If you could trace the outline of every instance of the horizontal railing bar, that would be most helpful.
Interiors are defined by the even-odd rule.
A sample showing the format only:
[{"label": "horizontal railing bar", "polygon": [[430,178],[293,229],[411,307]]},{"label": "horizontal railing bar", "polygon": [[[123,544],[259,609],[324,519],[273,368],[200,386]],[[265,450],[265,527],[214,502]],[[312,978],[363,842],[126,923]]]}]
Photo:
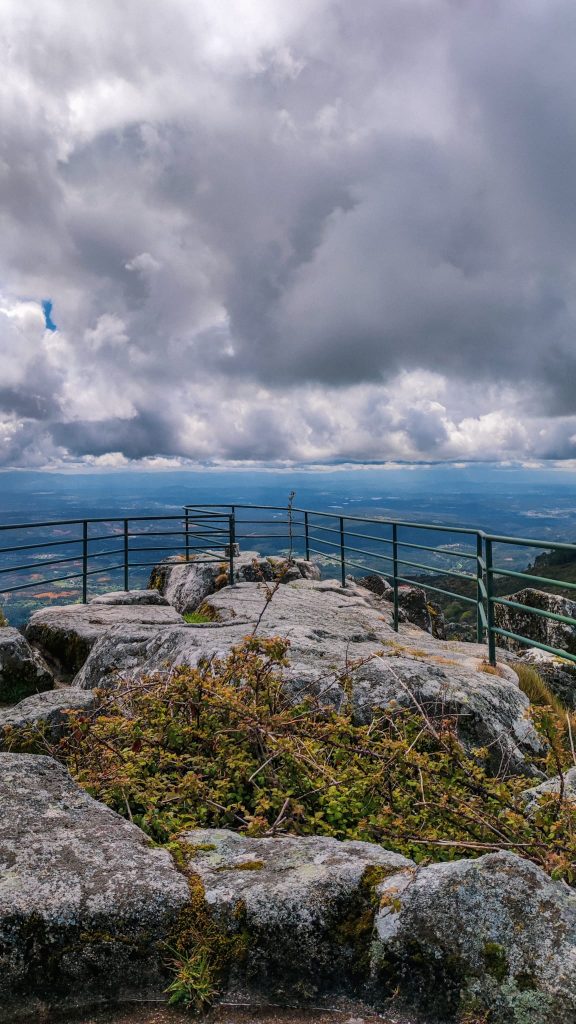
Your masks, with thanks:
[{"label": "horizontal railing bar", "polygon": [[483,534],[479,531],[484,538],[496,543],[501,543],[527,547],[551,549],[556,550],[564,550],[576,552],[576,544],[564,542],[553,542],[545,540],[539,540],[532,538],[520,538],[488,534]]},{"label": "horizontal railing bar", "polygon": [[49,566],[74,562],[82,562],[82,555],[75,555],[69,557],[58,559],[54,559],[32,564],[28,563],[23,565],[11,566],[0,569],[1,574],[24,571],[37,572]]},{"label": "horizontal railing bar", "polygon": [[70,538],[65,540],[51,541],[43,541],[28,545],[22,545],[4,548],[0,548],[0,554],[11,554],[19,551],[30,550],[41,548],[69,545],[70,544],[82,544],[82,537]]},{"label": "horizontal railing bar", "polygon": [[561,581],[510,570],[493,567],[489,571],[491,575],[498,575],[552,585],[569,589],[576,590],[576,583],[571,583],[567,581]]},{"label": "horizontal railing bar", "polygon": [[492,627],[491,632],[517,641],[527,646],[538,648],[554,655],[564,660],[568,660],[576,663],[576,656],[562,649],[554,648],[550,646],[522,636],[518,634],[496,627]]},{"label": "horizontal railing bar", "polygon": [[398,558],[396,562],[400,565],[405,565],[421,569],[432,573],[435,575],[447,575],[445,576],[460,578],[476,582],[477,577],[475,575],[459,572],[459,571],[427,566],[424,564]]},{"label": "horizontal railing bar", "polygon": [[548,611],[542,609],[534,608],[530,606],[503,598],[493,596],[490,599],[493,604],[502,604],[506,606],[531,613],[543,618],[567,624],[571,626],[576,626],[576,619],[571,617]]},{"label": "horizontal railing bar", "polygon": [[[156,561],[146,562],[129,562],[129,569],[147,567],[153,567],[162,563],[166,560],[160,560],[160,562]],[[217,558],[207,558],[205,559],[195,559],[195,564],[212,564],[219,565],[222,560]],[[185,562],[175,563],[185,565]]]},{"label": "horizontal railing bar", "polygon": [[[346,567],[351,566],[360,569],[369,574],[375,574],[383,578],[388,579],[389,574],[387,574],[374,567],[368,567],[354,561],[350,559],[346,558],[345,563]],[[392,561],[392,557],[387,560]],[[386,558],[389,556],[381,556]]]},{"label": "horizontal railing bar", "polygon": [[[247,541],[264,539],[275,540],[285,540],[290,539],[290,534],[243,534],[236,532],[236,540],[247,540]],[[293,533],[292,536],[295,539],[302,539],[304,535],[297,535]]]},{"label": "horizontal railing bar", "polygon": [[477,553],[471,554],[473,553],[456,552],[449,549],[438,548],[430,546],[415,544],[398,540],[397,545],[400,548],[410,548],[444,554],[457,558],[463,558],[476,561],[478,557]]},{"label": "horizontal railing bar", "polygon": [[[345,537],[354,537],[366,540],[372,540],[378,543],[384,544],[393,545],[392,539],[388,538],[362,534],[354,531],[345,530]],[[313,529],[323,529],[316,524],[313,524]],[[339,533],[339,529],[329,531]]]},{"label": "horizontal railing bar", "polygon": [[[298,507],[292,509],[293,513],[298,513],[339,519],[341,517],[348,521],[369,523],[381,525],[393,525],[418,529],[422,529],[474,536],[479,535],[485,535],[477,529],[434,524],[409,522],[400,520],[352,516],[342,512],[323,512]],[[287,511],[287,506],[277,506],[261,505],[257,506],[246,504],[234,504],[234,509],[252,509],[282,511]],[[215,504],[204,506],[204,508],[232,508],[232,505]],[[183,507],[190,509],[196,507],[191,505]]]},{"label": "horizontal railing bar", "polygon": [[483,580],[479,577],[477,580],[478,586],[483,597],[486,601],[488,599],[488,595],[486,587]]},{"label": "horizontal railing bar", "polygon": [[207,545],[197,546],[189,545],[151,546],[142,546],[132,546],[130,550],[135,553],[142,551],[177,551],[196,550],[201,551],[208,550],[221,551],[221,546],[217,545]]},{"label": "horizontal railing bar", "polygon": [[413,579],[402,577],[398,575],[397,580],[405,583],[410,586],[425,590],[431,590],[435,592],[443,594],[446,596],[451,597],[459,601],[463,601],[473,605],[476,607],[477,603],[475,599],[454,593],[438,587],[417,582]]},{"label": "horizontal railing bar", "polygon": [[69,575],[36,581],[7,588],[3,588],[2,593],[9,593],[40,586],[48,586],[54,583],[75,579],[81,579],[83,575],[82,572]]},{"label": "horizontal railing bar", "polygon": [[101,517],[82,519],[60,520],[54,520],[33,522],[14,524],[0,524],[0,531],[20,529],[30,529],[49,526],[82,525],[85,521],[89,524],[94,523],[110,523],[117,522],[124,523],[127,519],[129,522],[158,521],[177,521],[184,522],[184,514],[178,515],[130,516]]},{"label": "horizontal railing bar", "polygon": [[481,621],[484,629],[487,629],[488,627],[487,617],[482,603],[478,603],[478,609]]}]

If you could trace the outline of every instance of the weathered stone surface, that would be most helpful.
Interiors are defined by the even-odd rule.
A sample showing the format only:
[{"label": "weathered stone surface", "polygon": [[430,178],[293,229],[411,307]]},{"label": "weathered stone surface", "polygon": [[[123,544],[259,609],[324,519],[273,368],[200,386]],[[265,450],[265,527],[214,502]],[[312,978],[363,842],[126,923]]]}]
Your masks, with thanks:
[{"label": "weathered stone surface", "polygon": [[[189,562],[169,560],[153,568],[150,578],[150,586],[158,589],[179,612],[185,614],[196,610],[208,596],[229,583],[229,561],[224,555],[219,559],[214,552],[213,560],[208,562],[192,557]],[[320,579],[320,570],[313,563],[302,559],[294,559],[288,564],[285,559],[276,557],[264,558],[256,551],[245,551],[234,558],[234,582],[267,582],[280,578],[283,584],[299,579]]]},{"label": "weathered stone surface", "polygon": [[26,638],[41,650],[44,655],[53,660],[63,674],[74,674],[80,669],[95,642],[105,633],[116,625],[123,625],[136,629],[142,625],[151,625],[157,628],[183,622],[182,618],[171,606],[142,605],[130,606],[91,603],[86,605],[71,605],[41,609],[33,613],[25,630]]},{"label": "weathered stone surface", "polygon": [[165,606],[169,605],[169,601],[156,590],[147,590],[120,591],[110,592],[94,597],[90,600],[90,604],[119,605],[139,606],[140,605],[158,605]]},{"label": "weathered stone surface", "polygon": [[165,986],[163,942],[174,925],[179,912],[188,900],[188,888],[166,851],[150,848],[144,833],[79,790],[66,771],[49,757],[0,753],[0,1022],[11,1022],[48,1007],[55,1009],[119,999],[158,997]]},{"label": "weathered stone surface", "polygon": [[368,951],[376,905],[375,886],[386,875],[411,866],[410,860],[372,844],[338,840],[326,837],[297,837],[252,839],[224,830],[195,830],[180,837],[191,847],[189,866],[202,880],[206,902],[217,924],[225,934],[242,936],[246,951],[232,966],[227,988],[237,995],[274,997],[274,1001],[297,1000],[301,1002],[321,997],[324,993],[353,993],[365,978],[368,962]]},{"label": "weathered stone surface", "polygon": [[525,807],[526,813],[531,814],[536,810],[541,797],[551,794],[576,805],[576,766],[567,770],[562,779],[558,776],[548,779],[537,786],[528,789],[523,792],[522,796],[525,802]]},{"label": "weathered stone surface", "polygon": [[375,990],[382,997],[396,988],[401,997],[444,1021],[488,1020],[494,1024],[572,1024],[576,1019],[576,894],[563,883],[554,882],[536,866],[507,851],[472,859],[407,870],[385,880],[378,889],[382,905],[376,919],[376,936],[373,948],[373,974]]},{"label": "weathered stone surface", "polygon": [[63,734],[67,718],[66,710],[83,711],[92,710],[96,705],[96,698],[93,692],[70,687],[66,687],[41,693],[26,698],[10,708],[0,709],[0,749],[18,749],[17,737],[14,736],[13,730],[30,729],[41,729],[47,734],[47,738],[53,742],[58,740]]},{"label": "weathered stone surface", "polygon": [[43,658],[30,645],[17,629],[3,626],[0,630],[0,704],[14,702],[29,694],[51,689],[54,684],[53,676]]},{"label": "weathered stone surface", "polygon": [[[528,717],[529,701],[519,688],[515,672],[501,664],[498,676],[484,671],[485,649],[477,645],[444,643],[411,626],[402,626],[399,635],[390,627],[391,607],[362,588],[342,587],[333,581],[298,581],[278,588],[259,625],[261,636],[283,635],[290,639],[290,665],[285,674],[287,689],[296,699],[305,692],[321,694],[323,700],[340,708],[348,699],[342,677],[347,671],[352,681],[352,700],[357,721],[369,722],[375,709],[395,701],[405,705],[420,704],[431,715],[455,714],[460,738],[469,747],[488,746],[492,770],[527,771],[525,758],[542,752],[542,744]],[[265,587],[243,582],[206,598],[206,603],[219,618],[218,622],[160,630],[116,630],[98,642],[74,684],[87,688],[115,685],[115,671],[127,678],[140,671],[153,672],[174,664],[197,665],[202,658],[223,655],[250,633],[265,603]]]},{"label": "weathered stone surface", "polygon": [[538,672],[551,691],[569,708],[576,708],[576,664],[538,648],[530,648],[520,656],[521,662],[533,666]]},{"label": "weathered stone surface", "polygon": [[[497,626],[546,645],[576,654],[576,626],[545,618],[540,615],[512,608],[505,605],[494,604],[494,621]],[[576,602],[561,596],[527,588],[509,596],[511,600],[535,609],[544,610],[557,614],[576,619]],[[525,650],[526,646],[508,638],[501,638],[500,642],[511,650]]]}]

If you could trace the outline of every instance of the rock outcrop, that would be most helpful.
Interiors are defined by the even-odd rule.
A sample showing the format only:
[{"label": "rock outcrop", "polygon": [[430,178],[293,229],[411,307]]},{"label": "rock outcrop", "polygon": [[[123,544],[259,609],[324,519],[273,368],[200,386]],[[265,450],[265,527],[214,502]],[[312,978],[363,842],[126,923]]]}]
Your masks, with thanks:
[{"label": "rock outcrop", "polygon": [[[392,631],[390,607],[359,587],[342,587],[334,581],[299,581],[280,587],[267,607],[258,629],[261,635],[282,635],[290,639],[290,665],[285,674],[287,691],[297,700],[306,692],[321,694],[323,700],[340,708],[348,699],[345,676],[349,676],[356,721],[369,722],[376,708],[387,707],[393,700],[404,705],[420,705],[431,715],[454,715],[460,737],[467,747],[488,747],[492,770],[530,771],[526,759],[543,752],[542,744],[528,717],[529,699],[520,691],[515,673],[503,664],[496,674],[485,671],[484,648],[476,645],[444,643],[413,627],[403,626],[400,635]],[[86,688],[114,685],[119,672],[125,679],[138,672],[160,671],[167,665],[197,665],[201,659],[224,655],[252,631],[265,603],[265,589],[257,584],[245,583],[223,589],[204,600],[218,620],[201,625],[158,630],[148,627],[118,628],[99,639],[74,684]]]},{"label": "rock outcrop", "polygon": [[[494,607],[494,621],[496,626],[555,648],[576,654],[576,626],[546,618],[540,615],[496,603]],[[576,602],[561,596],[528,588],[511,595],[508,599],[531,608],[576,619]],[[512,639],[500,638],[499,642],[511,650],[526,650],[526,646]]]},{"label": "rock outcrop", "polygon": [[494,1024],[572,1024],[576,1019],[576,895],[564,883],[554,882],[541,869],[510,852],[500,852],[472,860],[463,860],[403,871],[386,879],[378,888],[381,905],[376,920],[376,935],[372,952],[374,991],[384,994],[396,990],[402,999],[443,1021],[488,1020]]},{"label": "rock outcrop", "polygon": [[59,689],[47,691],[24,699],[12,707],[0,709],[0,749],[18,750],[22,741],[17,734],[22,730],[37,731],[51,742],[56,742],[64,734],[67,720],[66,711],[84,712],[93,710],[96,705],[96,698],[93,691],[69,687],[64,687]]},{"label": "rock outcrop", "polygon": [[372,844],[321,837],[248,838],[225,830],[198,830],[183,834],[181,840],[190,851],[189,867],[200,877],[210,915],[226,937],[242,936],[243,954],[232,963],[225,987],[236,996],[269,999],[272,992],[275,1002],[308,1002],[329,994],[355,994],[367,977],[369,945],[377,903],[376,884],[388,875],[411,866],[410,860]]},{"label": "rock outcrop", "polygon": [[25,629],[25,634],[28,641],[40,649],[43,655],[54,663],[58,671],[65,677],[75,674],[80,669],[96,641],[113,627],[122,624],[134,628],[144,624],[151,625],[156,628],[183,622],[182,617],[171,607],[152,604],[111,604],[94,602],[86,605],[79,604],[39,609],[33,613]]},{"label": "rock outcrop", "polygon": [[27,641],[17,629],[3,626],[0,630],[0,704],[12,703],[19,700],[27,695],[51,689],[54,684],[53,676],[47,664],[37,651],[33,649]]},{"label": "rock outcrop", "polygon": [[[197,610],[205,598],[229,583],[229,561],[224,556],[206,561],[194,556],[187,562],[168,560],[152,569],[149,585],[157,589],[180,613],[185,614]],[[312,562],[301,559],[294,559],[289,562],[279,557],[263,557],[258,551],[245,551],[234,558],[234,582],[270,582],[279,578],[283,584],[299,579],[320,579],[320,570]]]},{"label": "rock outcrop", "polygon": [[74,784],[67,772],[48,757],[0,753],[0,1021],[9,1023],[55,1007],[59,1010],[100,1002],[160,997],[166,983],[164,945],[190,895],[185,879],[176,870],[167,851],[151,848],[143,832],[91,798]]}]

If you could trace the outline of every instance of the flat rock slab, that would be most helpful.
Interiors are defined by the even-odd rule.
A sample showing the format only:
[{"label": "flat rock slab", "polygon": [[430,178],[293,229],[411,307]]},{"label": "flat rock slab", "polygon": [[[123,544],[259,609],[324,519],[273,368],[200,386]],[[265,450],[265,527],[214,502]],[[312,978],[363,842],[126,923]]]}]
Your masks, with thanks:
[{"label": "flat rock slab", "polygon": [[500,852],[472,860],[463,860],[412,869],[387,878],[379,887],[380,908],[376,920],[376,935],[372,952],[374,995],[394,989],[412,1005],[445,1021],[463,1020],[471,1009],[470,1019],[498,1024],[573,1024],[576,1019],[576,893],[563,883],[553,881],[539,867],[509,852]]},{"label": "flat rock slab", "polygon": [[29,694],[51,689],[54,684],[53,676],[48,666],[38,652],[34,650],[18,630],[10,627],[0,627],[0,703],[12,703]]},{"label": "flat rock slab", "polygon": [[324,994],[353,993],[363,986],[368,964],[368,953],[377,904],[376,885],[388,875],[412,866],[408,859],[370,843],[337,840],[329,837],[292,837],[251,839],[222,829],[185,832],[180,838],[190,850],[189,867],[200,877],[210,914],[226,936],[239,936],[242,940],[242,955],[234,959],[226,989],[236,997],[266,995],[278,1002],[297,999],[300,1003],[319,998]]},{"label": "flat rock slab", "polygon": [[166,606],[170,603],[156,590],[147,590],[117,591],[98,595],[90,600],[89,604],[108,605],[136,606],[143,605],[155,605]]},{"label": "flat rock slab", "polygon": [[[406,706],[420,705],[432,716],[454,715],[460,738],[467,748],[486,747],[492,772],[533,772],[529,759],[544,752],[542,742],[529,720],[529,701],[519,688],[517,675],[503,663],[496,674],[486,670],[484,647],[472,644],[444,642],[413,626],[403,625],[399,634],[392,629],[390,606],[364,588],[342,587],[335,581],[301,580],[278,587],[258,627],[259,635],[288,637],[290,666],[285,673],[287,691],[298,701],[305,693],[322,694],[322,700],[341,709],[349,698],[343,675],[350,674],[354,717],[359,724],[371,721],[375,710],[396,702]],[[198,665],[204,658],[223,657],[253,629],[265,604],[266,588],[256,583],[243,583],[223,589],[205,600],[219,621],[159,630],[147,626],[136,629],[119,627],[99,640],[73,684],[88,689],[111,685],[140,673],[160,672],[168,665]]]},{"label": "flat rock slab", "polygon": [[186,881],[176,870],[167,851],[150,848],[143,832],[82,792],[62,767],[46,756],[0,753],[0,1022],[11,1022],[46,1008],[58,1009],[124,999],[158,997],[166,985],[163,945],[189,895]]},{"label": "flat rock slab", "polygon": [[152,605],[124,605],[93,603],[85,605],[71,605],[41,609],[33,613],[25,630],[27,640],[39,648],[44,655],[55,662],[64,675],[74,674],[80,669],[96,641],[109,630],[118,625],[137,627],[145,624],[159,628],[171,624],[182,623],[183,619],[172,607]]},{"label": "flat rock slab", "polygon": [[22,729],[27,732],[38,731],[39,737],[44,736],[51,742],[56,742],[64,734],[67,720],[66,711],[88,712],[96,707],[96,697],[93,691],[79,689],[71,687],[65,687],[48,691],[26,698],[10,708],[0,709],[0,750],[18,750],[28,741],[17,735]]}]

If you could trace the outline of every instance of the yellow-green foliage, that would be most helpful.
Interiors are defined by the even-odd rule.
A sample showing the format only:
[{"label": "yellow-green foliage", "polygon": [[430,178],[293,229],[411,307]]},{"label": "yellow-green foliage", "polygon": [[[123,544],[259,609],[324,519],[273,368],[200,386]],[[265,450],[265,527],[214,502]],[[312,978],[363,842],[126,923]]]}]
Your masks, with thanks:
[{"label": "yellow-green foliage", "polygon": [[0,607],[0,627],[4,627],[8,625],[7,619],[6,618],[2,609]]},{"label": "yellow-green foliage", "polygon": [[[105,695],[99,716],[72,716],[70,733],[56,751],[80,783],[98,799],[134,821],[160,843],[191,827],[228,827],[254,836],[273,833],[318,834],[375,841],[416,859],[447,859],[501,848],[514,849],[559,876],[575,879],[576,843],[573,808],[553,795],[542,800],[538,814],[527,820],[519,793],[527,786],[526,779],[490,778],[485,768],[485,750],[467,755],[456,738],[455,723],[445,716],[436,721],[424,720],[418,711],[394,706],[376,711],[371,725],[355,725],[348,712],[337,713],[309,695],[295,706],[287,697],[280,678],[289,647],[285,640],[250,638],[224,659],[194,669],[182,667],[167,677],[145,678],[123,695]],[[545,730],[554,740],[550,755],[552,769],[556,769],[561,741],[556,714],[544,708]]]}]

